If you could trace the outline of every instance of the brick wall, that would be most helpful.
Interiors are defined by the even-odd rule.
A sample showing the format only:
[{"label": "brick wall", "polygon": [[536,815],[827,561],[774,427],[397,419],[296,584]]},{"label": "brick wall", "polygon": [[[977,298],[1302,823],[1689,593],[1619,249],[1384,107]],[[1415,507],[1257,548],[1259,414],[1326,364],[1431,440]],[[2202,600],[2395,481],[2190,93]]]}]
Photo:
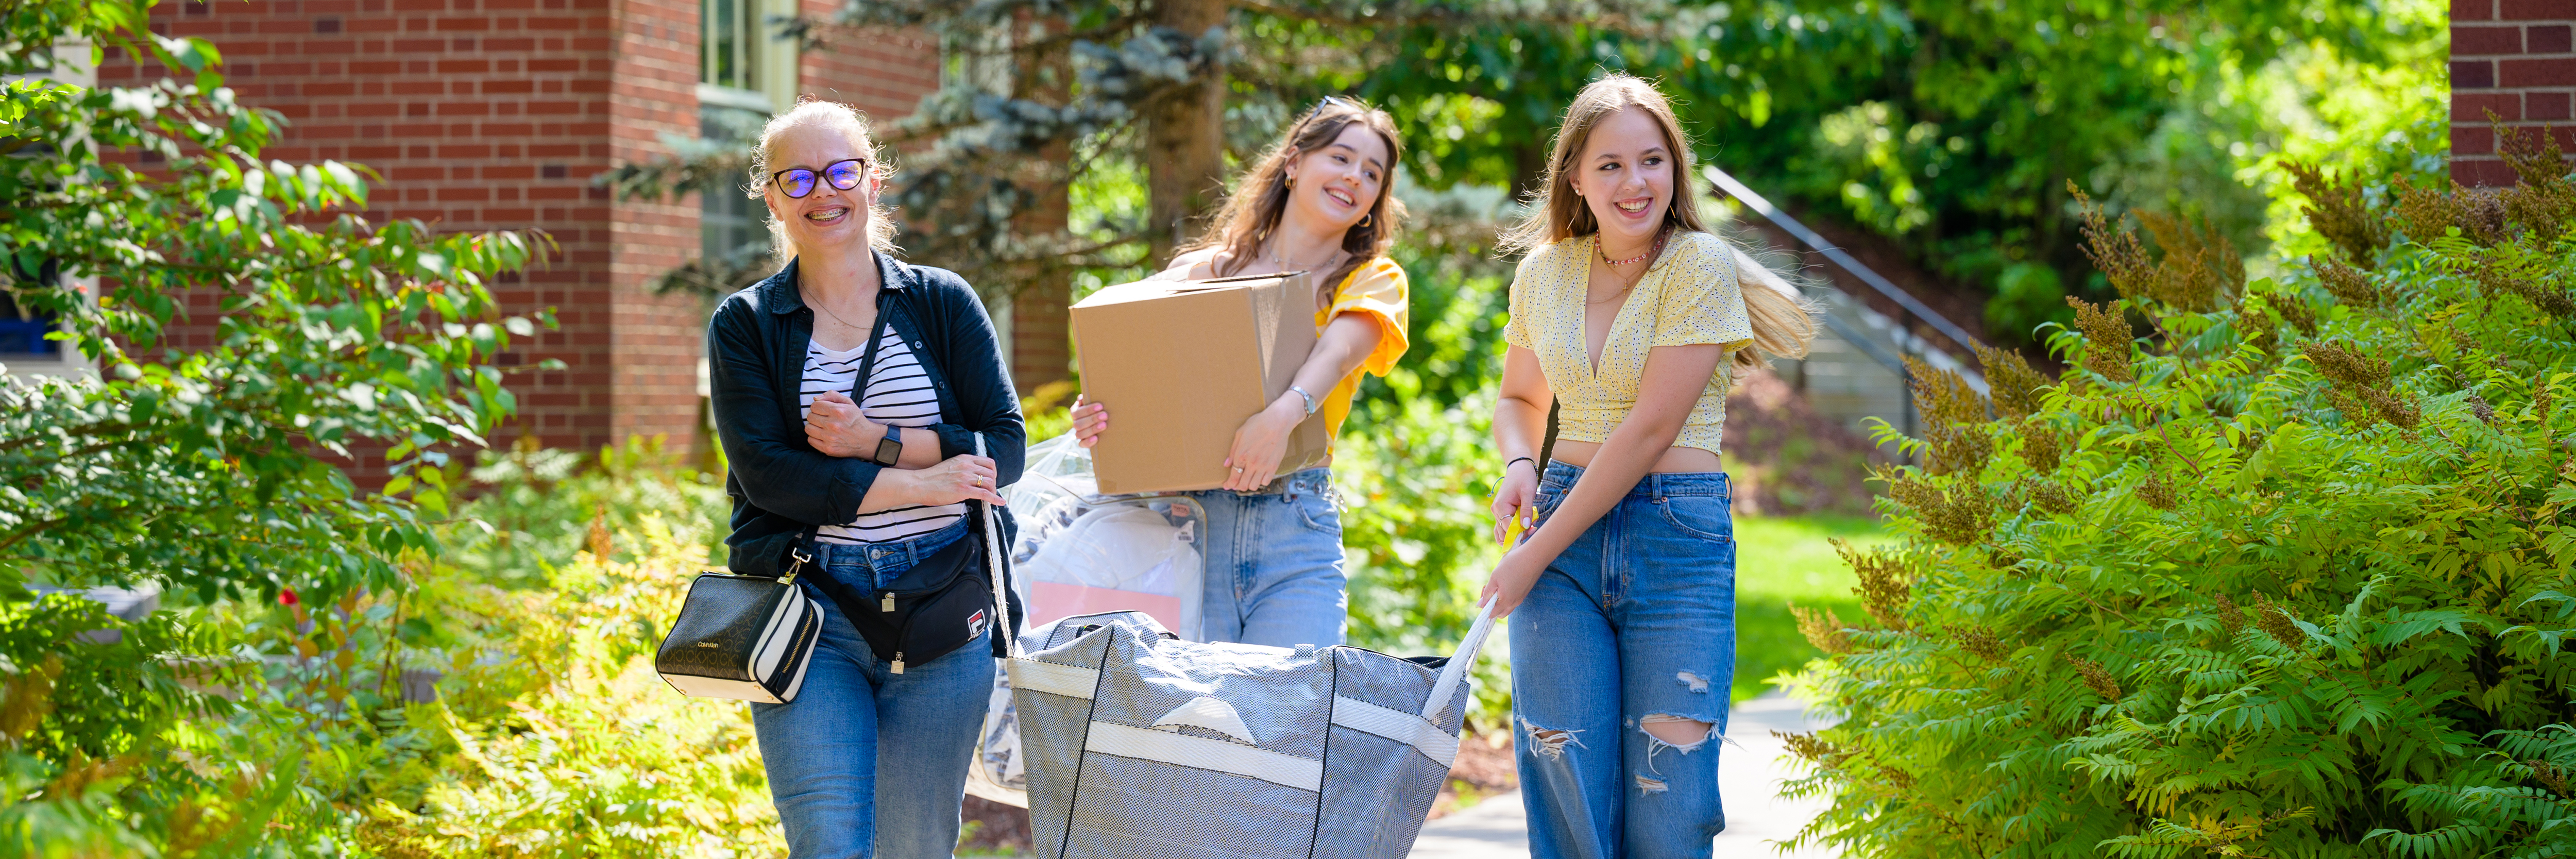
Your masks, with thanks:
[{"label": "brick wall", "polygon": [[2487,115],[2490,111],[2512,128],[2552,127],[2562,146],[2576,151],[2576,127],[2571,127],[2571,94],[2576,94],[2576,0],[2453,0],[2451,6],[2452,174],[2462,185],[2510,186],[2516,179],[2496,154],[2495,136]]},{"label": "brick wall", "polygon": [[[694,197],[676,203],[656,204],[632,201],[617,204],[609,211],[608,244],[614,251],[608,263],[610,348],[609,427],[612,438],[665,435],[677,451],[714,440],[698,438],[698,364],[704,353],[705,319],[700,301],[684,294],[656,298],[645,287],[658,275],[687,262],[699,249],[699,205]],[[666,155],[663,135],[695,136],[698,129],[699,4],[694,0],[618,0],[612,27],[617,44],[607,90],[606,153],[609,163],[644,162]]]},{"label": "brick wall", "polygon": [[[805,52],[800,58],[800,94],[850,104],[882,127],[913,113],[922,97],[939,88],[939,45],[917,32],[855,33],[835,31],[823,50]],[[803,15],[826,20],[841,9],[842,0],[800,0]]]},{"label": "brick wall", "polygon": [[[704,310],[694,299],[652,297],[647,286],[655,276],[697,254],[699,201],[617,201],[590,179],[615,165],[664,155],[661,135],[697,133],[698,0],[184,0],[154,9],[155,31],[210,39],[223,51],[227,81],[246,103],[279,111],[290,123],[268,155],[297,163],[336,158],[375,169],[368,219],[419,218],[443,230],[541,229],[560,246],[556,257],[493,285],[496,295],[513,313],[552,307],[561,326],[504,356],[521,411],[496,442],[532,431],[544,445],[588,450],[634,435],[666,435],[677,452],[700,445],[697,368],[703,350]],[[852,102],[885,122],[906,115],[938,82],[937,46],[899,34],[845,41],[846,48],[802,57],[800,91]],[[176,348],[203,348],[212,338],[212,296],[203,296],[194,323],[173,332]],[[148,71],[117,58],[99,71],[103,86],[138,84]],[[533,372],[547,358],[565,363],[561,371]],[[808,12],[829,12],[827,0],[803,0]]]},{"label": "brick wall", "polygon": [[[223,51],[227,81],[246,103],[279,111],[290,123],[268,155],[297,163],[333,159],[361,163],[377,171],[366,216],[375,221],[415,217],[444,230],[542,229],[560,246],[558,256],[493,285],[497,297],[514,313],[553,307],[560,327],[503,357],[503,363],[524,369],[550,358],[566,364],[560,371],[517,370],[511,380],[521,412],[501,438],[532,430],[546,445],[591,449],[615,440],[620,310],[650,312],[639,300],[642,267],[625,260],[638,246],[618,244],[621,228],[685,232],[694,246],[695,205],[617,203],[588,180],[622,154],[616,122],[685,114],[694,129],[695,92],[615,79],[642,66],[620,52],[655,46],[693,58],[696,41],[694,10],[683,20],[649,19],[621,27],[618,14],[631,0],[227,0],[156,6],[152,26],[167,34],[206,37]],[[630,424],[679,429],[675,443],[689,444],[695,406],[682,402],[676,420],[650,414],[631,417]],[[121,62],[101,68],[102,84],[130,83],[147,71]],[[686,366],[694,389],[694,356]]]}]

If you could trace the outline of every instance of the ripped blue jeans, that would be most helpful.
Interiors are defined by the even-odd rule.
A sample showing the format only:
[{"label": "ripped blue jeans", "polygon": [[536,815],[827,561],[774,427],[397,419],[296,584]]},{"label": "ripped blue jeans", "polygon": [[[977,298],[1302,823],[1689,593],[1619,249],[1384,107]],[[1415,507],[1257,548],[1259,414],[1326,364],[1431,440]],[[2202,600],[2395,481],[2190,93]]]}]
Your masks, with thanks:
[{"label": "ripped blue jeans", "polygon": [[[1724,827],[1717,770],[1734,664],[1734,550],[1727,476],[1711,473],[1649,474],[1550,565],[1509,620],[1517,757],[1533,859],[1658,859],[1711,856],[1713,839]],[[1536,504],[1542,518],[1563,501],[1583,469],[1552,461],[1544,473]],[[1677,719],[1709,724],[1696,742],[1670,743],[1649,734],[1645,726]]]}]

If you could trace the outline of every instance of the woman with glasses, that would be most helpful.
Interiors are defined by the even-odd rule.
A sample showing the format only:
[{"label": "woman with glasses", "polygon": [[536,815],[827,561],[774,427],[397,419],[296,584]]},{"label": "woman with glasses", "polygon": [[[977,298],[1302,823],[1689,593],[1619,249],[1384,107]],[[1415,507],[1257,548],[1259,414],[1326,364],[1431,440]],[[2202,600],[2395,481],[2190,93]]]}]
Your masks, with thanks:
[{"label": "woman with glasses", "polygon": [[[1349,412],[1363,372],[1387,375],[1407,347],[1408,286],[1405,272],[1387,256],[1405,207],[1388,191],[1402,147],[1390,116],[1347,98],[1327,98],[1297,122],[1237,179],[1234,192],[1200,242],[1178,254],[1159,277],[1198,279],[1303,271],[1316,273],[1315,321],[1320,337],[1289,390],[1239,427],[1225,463],[1230,476],[1220,489],[1193,493],[1209,513],[1203,623],[1207,639],[1280,646],[1341,644],[1346,613],[1343,548],[1327,458],[1324,464],[1285,475],[1276,474],[1293,428],[1320,410],[1329,436],[1336,434]],[[1075,434],[1086,448],[1109,429],[1111,403],[1077,401],[1073,410]]]},{"label": "woman with glasses", "polygon": [[[1025,432],[993,327],[973,289],[954,273],[893,258],[893,221],[877,203],[887,174],[862,116],[843,104],[807,101],[766,124],[754,153],[750,194],[765,201],[782,269],[722,301],[708,330],[713,415],[730,468],[726,486],[733,503],[730,566],[742,574],[775,575],[793,550],[814,559],[798,581],[818,603],[825,621],[800,691],[789,704],[753,704],[754,726],[792,857],[949,857],[956,845],[966,771],[1005,635],[970,622],[970,643],[932,659],[880,660],[850,621],[855,612],[878,610],[874,603],[844,604],[831,596],[872,593],[932,554],[969,537],[969,501],[1002,504],[996,489],[1017,479]],[[992,457],[975,455],[979,435]]]}]

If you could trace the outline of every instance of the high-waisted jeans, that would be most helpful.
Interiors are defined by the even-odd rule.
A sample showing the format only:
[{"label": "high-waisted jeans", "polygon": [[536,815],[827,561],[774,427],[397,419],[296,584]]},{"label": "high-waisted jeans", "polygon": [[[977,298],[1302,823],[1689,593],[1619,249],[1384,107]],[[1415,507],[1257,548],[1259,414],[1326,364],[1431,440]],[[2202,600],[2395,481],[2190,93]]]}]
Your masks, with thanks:
[{"label": "high-waisted jeans", "polygon": [[1254,494],[1212,489],[1189,494],[1205,508],[1208,518],[1203,629],[1206,640],[1292,647],[1298,644],[1341,645],[1348,611],[1341,528],[1331,489],[1330,469],[1319,467],[1297,471],[1273,483],[1280,491]]},{"label": "high-waisted jeans", "polygon": [[[995,678],[989,633],[929,662],[912,663],[899,675],[876,656],[835,604],[809,582],[805,593],[821,605],[823,630],[799,696],[788,704],[752,704],[755,729],[792,859],[952,857],[957,842],[966,773]],[[909,540],[865,545],[822,544],[816,558],[823,571],[856,589],[872,590],[967,534],[965,519],[950,527]]]},{"label": "high-waisted jeans", "polygon": [[[1725,827],[1716,770],[1734,666],[1734,557],[1728,480],[1723,472],[1647,475],[1547,568],[1509,620],[1518,766],[1534,859],[1655,859],[1711,856],[1713,837]],[[1583,469],[1550,462],[1535,501],[1542,519],[1562,503]],[[1708,735],[1675,745],[1646,732],[1645,725],[1676,719],[1709,723]]]}]

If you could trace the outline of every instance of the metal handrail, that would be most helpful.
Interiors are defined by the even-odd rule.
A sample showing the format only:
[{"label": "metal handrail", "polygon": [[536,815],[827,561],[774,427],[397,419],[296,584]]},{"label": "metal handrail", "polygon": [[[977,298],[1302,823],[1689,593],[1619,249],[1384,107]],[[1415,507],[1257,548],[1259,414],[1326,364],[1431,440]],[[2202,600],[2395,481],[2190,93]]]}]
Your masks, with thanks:
[{"label": "metal handrail", "polygon": [[1912,437],[1917,430],[1913,398],[1913,380],[1910,368],[1899,358],[1889,355],[1848,323],[1830,314],[1820,314],[1821,321],[1839,336],[1898,377],[1903,389],[1900,393],[1901,428],[1906,436]]},{"label": "metal handrail", "polygon": [[[1910,368],[1902,359],[1883,350],[1864,333],[1830,312],[1818,313],[1817,318],[1829,329],[1900,380],[1900,395],[1901,429],[1910,438],[1916,431],[1915,409],[1912,395],[1913,379]],[[1739,270],[1750,272],[1767,287],[1795,297],[1799,292],[1796,287],[1738,247],[1734,251]]]},{"label": "metal handrail", "polygon": [[1979,342],[1964,330],[1860,262],[1771,203],[1767,199],[1715,165],[1702,165],[1705,178],[1835,264],[1853,275],[1896,304],[1904,315],[1900,322],[1909,330],[1918,320],[1952,341],[1957,348],[1970,354],[1953,356],[1971,362],[1976,361],[1973,347]]}]

